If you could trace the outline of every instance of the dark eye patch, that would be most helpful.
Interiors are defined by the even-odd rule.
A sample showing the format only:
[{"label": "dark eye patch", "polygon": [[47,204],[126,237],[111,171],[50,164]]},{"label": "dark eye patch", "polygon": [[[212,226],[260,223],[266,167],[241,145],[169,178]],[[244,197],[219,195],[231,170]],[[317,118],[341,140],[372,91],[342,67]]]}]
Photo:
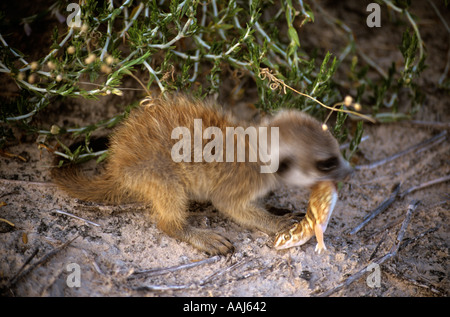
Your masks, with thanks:
[{"label": "dark eye patch", "polygon": [[319,171],[326,172],[333,170],[338,167],[339,163],[339,161],[337,157],[332,157],[330,158],[325,160],[317,161],[316,163],[316,167]]},{"label": "dark eye patch", "polygon": [[293,163],[293,162],[290,158],[286,158],[282,160],[281,161],[278,168],[277,173],[282,174],[288,171],[292,165]]}]

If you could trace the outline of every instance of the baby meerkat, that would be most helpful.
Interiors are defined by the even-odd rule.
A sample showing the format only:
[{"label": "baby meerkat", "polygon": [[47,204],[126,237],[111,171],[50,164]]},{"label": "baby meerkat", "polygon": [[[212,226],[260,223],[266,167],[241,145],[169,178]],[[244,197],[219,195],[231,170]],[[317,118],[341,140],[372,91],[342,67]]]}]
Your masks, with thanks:
[{"label": "baby meerkat", "polygon": [[[160,229],[171,236],[187,242],[199,249],[210,254],[225,254],[233,250],[233,246],[228,239],[207,229],[195,228],[188,224],[188,201],[193,200],[210,201],[218,210],[245,227],[258,229],[271,235],[291,227],[296,220],[290,216],[277,216],[270,213],[258,204],[257,200],[282,183],[290,185],[307,187],[324,180],[336,181],[345,178],[352,170],[340,154],[338,143],[329,131],[323,131],[321,124],[307,114],[294,110],[284,110],[261,122],[257,129],[239,122],[212,103],[192,99],[185,96],[177,96],[163,99],[150,99],[132,112],[110,138],[110,153],[102,173],[89,179],[75,167],[52,168],[52,177],[57,185],[71,195],[83,200],[118,204],[129,200],[150,203]],[[245,146],[245,154],[239,152],[239,146]],[[237,133],[238,127],[242,127],[244,135]],[[254,144],[256,139],[268,142]],[[272,167],[269,171],[263,171],[263,167]],[[254,153],[267,154],[255,157]]]}]

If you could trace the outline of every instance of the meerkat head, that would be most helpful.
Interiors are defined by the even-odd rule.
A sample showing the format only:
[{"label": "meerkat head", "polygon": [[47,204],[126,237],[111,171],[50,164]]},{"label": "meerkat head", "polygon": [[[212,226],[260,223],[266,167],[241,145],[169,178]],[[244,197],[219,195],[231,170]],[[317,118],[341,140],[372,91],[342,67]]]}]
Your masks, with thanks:
[{"label": "meerkat head", "polygon": [[338,142],[328,130],[324,131],[320,122],[308,115],[299,111],[290,110],[288,111],[282,111],[273,117],[269,125],[273,127],[279,127],[279,166],[276,173],[280,180],[288,185],[303,186],[310,186],[320,181],[328,180],[331,181],[338,181],[343,179],[351,173],[352,169],[349,164],[341,155]]}]

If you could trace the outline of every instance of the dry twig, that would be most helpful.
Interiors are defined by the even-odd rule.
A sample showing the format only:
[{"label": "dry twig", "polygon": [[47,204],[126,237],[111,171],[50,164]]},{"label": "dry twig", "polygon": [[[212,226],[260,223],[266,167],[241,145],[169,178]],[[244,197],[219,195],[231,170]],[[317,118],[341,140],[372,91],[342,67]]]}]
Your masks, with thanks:
[{"label": "dry twig", "polygon": [[53,209],[50,211],[53,211],[57,213],[65,215],[76,219],[81,220],[87,223],[88,224],[95,226],[100,227],[100,225],[91,221],[85,219],[72,214],[58,209]]},{"label": "dry twig", "polygon": [[360,165],[355,166],[355,170],[361,170],[372,169],[385,164],[392,161],[413,151],[418,150],[434,143],[441,142],[446,137],[447,131],[445,130],[437,135],[419,143],[410,147],[391,156],[374,162],[368,164]]},{"label": "dry twig", "polygon": [[329,110],[333,111],[344,112],[350,114],[355,115],[373,123],[377,122],[373,118],[351,110],[340,109],[336,107],[344,103],[338,103],[331,107],[326,105],[309,95],[298,91],[295,89],[284,83],[284,81],[277,78],[268,67],[260,69],[259,77],[263,80],[268,79],[269,81],[269,88],[272,90],[278,90],[276,89],[282,90],[285,95],[286,93],[286,88],[287,88],[296,93],[300,95],[308,98],[314,101],[323,107]]},{"label": "dry twig", "polygon": [[[397,255],[399,249],[404,237],[407,228],[411,220],[413,213],[416,209],[420,201],[414,200],[409,204],[405,218],[399,231],[395,242],[388,253],[369,264],[375,263],[380,265]],[[343,282],[334,288],[329,290],[325,292],[320,295],[322,297],[326,297],[331,295],[337,292],[343,288],[349,285],[358,280],[367,272],[370,265],[367,265],[362,269],[349,277]]]},{"label": "dry twig", "polygon": [[362,228],[370,221],[379,214],[385,210],[394,202],[398,195],[400,188],[400,183],[394,185],[391,195],[369,214],[364,218],[363,222],[350,231],[349,234],[352,235],[356,233]]},{"label": "dry twig", "polygon": [[224,269],[218,271],[205,278],[204,280],[200,281],[199,285],[202,286],[210,282],[214,279],[221,276],[226,273],[235,269],[253,260],[249,258],[247,258],[232,265]]},{"label": "dry twig", "polygon": [[369,261],[370,261],[374,258],[383,242],[384,242],[387,236],[388,230],[385,230],[383,235],[377,244],[374,250],[371,255],[370,254]]},{"label": "dry twig", "polygon": [[448,291],[445,290],[438,287],[427,281],[415,279],[404,275],[400,276],[399,275],[399,274],[392,269],[388,267],[386,267],[385,269],[384,267],[384,272],[391,274],[396,277],[396,278],[412,284],[417,287],[424,288],[437,295],[443,297],[447,296]]},{"label": "dry twig", "polygon": [[[180,290],[191,289],[204,286],[209,283],[213,280],[223,275],[228,272],[233,270],[251,261],[251,259],[247,259],[238,262],[232,265],[218,271],[208,276],[204,279],[197,282],[192,282],[187,284],[181,285],[141,285],[133,288],[134,290],[143,291],[160,291],[162,292],[167,291]],[[208,263],[213,263],[219,260],[221,256],[216,256],[200,261],[172,267],[167,268],[147,270],[133,273],[134,274],[150,274],[150,276],[160,275],[179,270],[189,268]]]},{"label": "dry twig", "polygon": [[6,289],[10,289],[17,281],[21,275],[21,274],[25,268],[32,260],[37,254],[39,250],[39,248],[36,248],[33,252],[27,259],[16,274],[11,278]]},{"label": "dry twig", "polygon": [[413,192],[430,186],[444,182],[449,181],[450,179],[450,175],[449,175],[439,178],[420,184],[416,186],[413,186],[406,190],[402,193],[400,194],[400,198],[402,198],[408,194],[412,193]]},{"label": "dry twig", "polygon": [[364,218],[363,222],[347,233],[353,235],[363,228],[367,223],[373,219],[379,214],[384,211],[395,201],[397,197],[402,198],[411,193],[418,190],[437,184],[448,181],[450,180],[450,175],[442,177],[420,184],[416,186],[411,187],[400,194],[399,195],[400,187],[400,183],[394,185],[391,195],[376,208],[369,214]]},{"label": "dry twig", "polygon": [[410,239],[408,239],[401,243],[399,250],[401,250],[410,244],[415,242],[424,236],[433,232],[437,231],[440,227],[441,226],[436,226],[438,227],[431,228],[424,231],[415,237]]},{"label": "dry twig", "polygon": [[8,220],[3,218],[0,218],[0,222],[4,222],[11,226],[11,227],[15,227],[15,224]]},{"label": "dry twig", "polygon": [[166,291],[179,290],[183,290],[193,288],[195,287],[195,284],[191,283],[192,284],[178,285],[141,285],[132,289],[139,291],[162,291],[160,292]]},{"label": "dry twig", "polygon": [[23,271],[25,267],[27,266],[36,255],[39,249],[36,249],[30,257],[26,261],[17,274],[10,280],[5,288],[7,290],[12,288],[16,283],[27,275],[32,271],[49,260],[52,257],[64,249],[69,245],[76,239],[80,236],[76,235],[74,238],[55,248],[53,250],[46,254],[39,260],[29,267],[27,270]]},{"label": "dry twig", "polygon": [[147,278],[148,277],[166,274],[172,272],[178,271],[179,270],[188,269],[205,264],[209,264],[217,262],[220,258],[220,256],[212,256],[214,257],[207,258],[203,260],[198,261],[180,265],[164,268],[159,268],[137,271],[133,272],[133,275],[140,275],[145,274]]}]

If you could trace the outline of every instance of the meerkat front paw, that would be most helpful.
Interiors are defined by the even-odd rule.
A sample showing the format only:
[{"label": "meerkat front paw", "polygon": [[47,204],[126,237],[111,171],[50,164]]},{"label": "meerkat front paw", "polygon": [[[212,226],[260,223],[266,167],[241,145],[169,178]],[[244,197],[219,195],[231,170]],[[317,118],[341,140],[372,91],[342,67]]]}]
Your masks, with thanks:
[{"label": "meerkat front paw", "polygon": [[234,247],[230,241],[226,238],[207,229],[201,229],[193,228],[186,236],[186,241],[198,249],[207,253],[211,255],[224,255],[234,252]]},{"label": "meerkat front paw", "polygon": [[281,216],[278,217],[279,219],[277,223],[278,228],[277,231],[278,232],[283,231],[289,228],[290,228],[297,223],[299,223],[303,217],[299,214],[298,213],[294,213],[292,214],[288,214]]},{"label": "meerkat front paw", "polygon": [[278,233],[286,230],[291,227],[295,224],[301,221],[301,217],[296,214],[287,214],[289,215],[278,216],[272,215],[259,218],[257,229],[258,229],[270,235]]}]

